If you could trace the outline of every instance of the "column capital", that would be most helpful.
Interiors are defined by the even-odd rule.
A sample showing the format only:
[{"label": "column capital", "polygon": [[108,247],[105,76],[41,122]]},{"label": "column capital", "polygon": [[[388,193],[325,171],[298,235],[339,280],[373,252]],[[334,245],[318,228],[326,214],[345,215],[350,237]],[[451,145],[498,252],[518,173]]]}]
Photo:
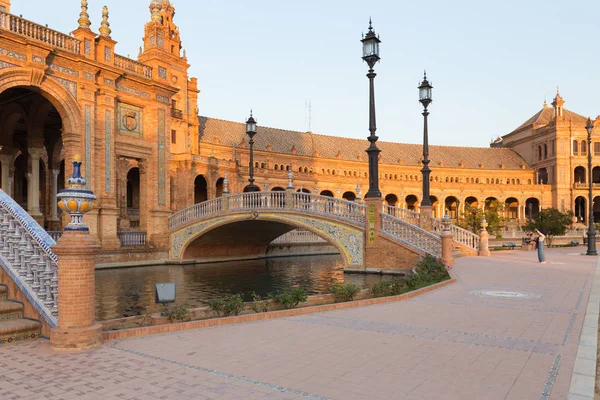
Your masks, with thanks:
[{"label": "column capital", "polygon": [[42,154],[43,154],[43,148],[28,148],[28,152],[32,159],[40,159]]},{"label": "column capital", "polygon": [[55,179],[57,178],[60,173],[60,170],[58,169],[52,169],[52,174]]}]

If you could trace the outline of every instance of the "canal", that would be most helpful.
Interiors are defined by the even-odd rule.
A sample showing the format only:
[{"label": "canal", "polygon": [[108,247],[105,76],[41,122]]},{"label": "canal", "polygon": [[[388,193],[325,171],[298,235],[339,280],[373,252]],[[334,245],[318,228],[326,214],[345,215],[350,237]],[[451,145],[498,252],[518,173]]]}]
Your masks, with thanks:
[{"label": "canal", "polygon": [[301,287],[311,294],[328,293],[333,282],[351,282],[362,288],[369,287],[382,279],[380,275],[348,274],[343,272],[343,263],[339,255],[294,257],[193,265],[167,265],[133,268],[126,268],[96,271],[96,320],[101,321],[134,315],[143,315],[160,311],[160,307],[154,303],[154,283],[176,282],[177,304],[187,304],[190,308],[204,306],[208,300],[228,294],[243,294],[246,301],[252,301],[251,293],[255,292],[262,296],[292,287]]}]

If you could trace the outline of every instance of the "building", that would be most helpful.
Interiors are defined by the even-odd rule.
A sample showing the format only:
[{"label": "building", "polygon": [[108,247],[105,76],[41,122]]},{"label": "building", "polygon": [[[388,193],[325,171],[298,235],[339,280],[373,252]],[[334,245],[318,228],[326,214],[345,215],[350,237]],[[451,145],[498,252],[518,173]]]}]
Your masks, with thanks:
[{"label": "building", "polygon": [[[187,59],[174,18],[175,8],[168,0],[150,1],[149,21],[144,28],[143,45],[136,60],[117,54],[109,22],[109,11],[105,6],[98,32],[91,29],[86,0],[82,0],[78,25],[70,36],[10,14],[10,0],[0,0],[0,185],[48,230],[59,230],[63,223],[56,207],[56,192],[64,187],[65,177],[71,174],[69,161],[77,154],[83,155],[85,177],[98,198],[98,207],[85,217],[93,235],[100,239],[104,251],[116,251],[127,243],[128,232],[145,232],[142,242],[160,251],[168,246],[168,218],[173,211],[222,195],[225,176],[230,183],[229,191],[241,193],[248,179],[249,149],[244,124],[199,116],[197,79],[189,76]],[[552,108],[547,107],[489,148],[430,146],[433,213],[439,218],[446,209],[454,217],[467,206],[486,207],[495,199],[506,205],[506,215],[515,226],[536,214],[541,207],[572,209],[585,221],[585,118],[564,109],[562,100],[558,94]],[[306,132],[295,132],[259,126],[255,146],[256,184],[263,190],[283,190],[291,169],[297,190],[353,200],[367,191],[367,140],[346,139]],[[420,145],[380,142],[380,185],[388,205],[417,211],[421,200],[421,149]],[[594,169],[594,182],[600,183],[600,169]],[[594,143],[594,151],[599,154],[600,144]]]}]

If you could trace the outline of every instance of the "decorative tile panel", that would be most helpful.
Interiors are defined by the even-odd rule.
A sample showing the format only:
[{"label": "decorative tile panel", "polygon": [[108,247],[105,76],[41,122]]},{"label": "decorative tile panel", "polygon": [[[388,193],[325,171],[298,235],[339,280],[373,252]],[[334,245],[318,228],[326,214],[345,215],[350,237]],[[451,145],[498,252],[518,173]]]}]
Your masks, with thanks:
[{"label": "decorative tile panel", "polygon": [[104,55],[105,61],[111,61],[111,48],[107,46],[104,49]]},{"label": "decorative tile panel", "polygon": [[170,104],[170,99],[167,97],[163,95],[159,94],[156,95],[157,100],[166,104]]},{"label": "decorative tile panel", "polygon": [[55,80],[68,90],[71,95],[75,98],[77,99],[77,83],[72,81],[68,80],[55,76],[51,76],[51,78]]},{"label": "decorative tile panel", "polygon": [[74,77],[79,77],[79,72],[72,69],[71,69],[54,64],[50,64],[49,66],[52,70],[69,75],[70,75]]},{"label": "decorative tile panel", "polygon": [[158,36],[157,41],[158,46],[164,46],[164,38],[160,37],[159,38]]},{"label": "decorative tile panel", "polygon": [[83,72],[83,77],[86,79],[90,80],[94,80],[94,74],[87,72]]},{"label": "decorative tile panel", "polygon": [[86,174],[85,178],[87,179],[86,186],[87,189],[90,190],[92,178],[91,170],[92,158],[91,152],[92,130],[92,122],[91,120],[92,108],[90,105],[86,105],[85,108],[85,166]]},{"label": "decorative tile panel", "polygon": [[117,124],[119,133],[141,137],[143,134],[143,109],[135,106],[122,103],[118,103],[118,119]]},{"label": "decorative tile panel", "polygon": [[166,114],[164,110],[159,110],[158,113],[158,202],[159,206],[165,206],[166,204],[166,141],[165,137],[166,135]]},{"label": "decorative tile panel", "polygon": [[104,78],[103,82],[107,85],[115,87],[113,86],[115,86],[115,82],[114,81],[110,79]]},{"label": "decorative tile panel", "polygon": [[162,67],[158,67],[158,74],[160,78],[166,79],[167,77],[167,69]]},{"label": "decorative tile panel", "polygon": [[132,94],[145,98],[150,99],[151,95],[147,92],[142,91],[132,88],[118,84],[117,84],[116,88],[120,91],[126,92]]},{"label": "decorative tile panel", "polygon": [[41,57],[42,56],[33,55],[32,58],[32,62],[36,63],[45,64],[45,58]]},{"label": "decorative tile panel", "polygon": [[111,193],[111,184],[112,162],[112,120],[112,114],[110,110],[106,110],[105,115],[105,189],[106,193]]},{"label": "decorative tile panel", "polygon": [[84,39],[84,54],[89,55],[91,55],[91,41],[88,39]]},{"label": "decorative tile panel", "polygon": [[17,67],[17,65],[2,61],[0,61],[0,69],[8,68],[13,67]]},{"label": "decorative tile panel", "polygon": [[2,48],[0,48],[0,55],[2,55],[17,59],[23,61],[27,61],[27,57],[25,54]]}]

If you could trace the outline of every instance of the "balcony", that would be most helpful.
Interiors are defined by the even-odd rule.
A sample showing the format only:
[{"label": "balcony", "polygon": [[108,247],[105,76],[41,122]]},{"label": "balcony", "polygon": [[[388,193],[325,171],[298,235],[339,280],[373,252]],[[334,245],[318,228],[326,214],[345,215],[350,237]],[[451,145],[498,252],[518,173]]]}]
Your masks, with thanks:
[{"label": "balcony", "polygon": [[148,66],[144,64],[126,57],[115,54],[114,57],[114,66],[129,73],[148,79],[152,79],[152,67]]},{"label": "balcony", "polygon": [[[585,183],[574,183],[573,186],[574,189],[589,189],[589,184]],[[600,189],[600,183],[592,183],[592,188],[595,189]]]},{"label": "balcony", "polygon": [[179,119],[183,119],[183,114],[182,110],[177,109],[173,108],[171,108],[171,117],[174,118]]}]

